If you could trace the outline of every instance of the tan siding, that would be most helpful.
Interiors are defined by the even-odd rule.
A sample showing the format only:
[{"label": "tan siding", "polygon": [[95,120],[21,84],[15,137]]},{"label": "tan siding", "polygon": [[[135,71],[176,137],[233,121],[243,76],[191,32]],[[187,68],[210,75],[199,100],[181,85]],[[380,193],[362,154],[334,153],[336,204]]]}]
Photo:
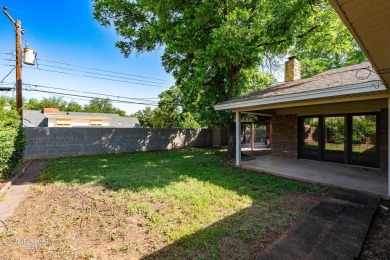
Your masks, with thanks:
[{"label": "tan siding", "polygon": [[367,112],[378,112],[382,109],[387,107],[387,99],[381,99],[379,100],[374,100],[355,102],[346,102],[340,103],[319,105],[298,107],[279,109],[276,110],[276,114],[279,115],[295,114],[300,115],[311,115],[334,114],[356,113]]}]

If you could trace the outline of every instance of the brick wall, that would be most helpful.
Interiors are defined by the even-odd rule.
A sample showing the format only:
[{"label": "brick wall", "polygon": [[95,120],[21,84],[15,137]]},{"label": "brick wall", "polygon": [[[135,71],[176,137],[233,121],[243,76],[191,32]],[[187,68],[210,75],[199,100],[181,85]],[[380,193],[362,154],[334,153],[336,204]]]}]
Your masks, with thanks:
[{"label": "brick wall", "polygon": [[388,149],[388,114],[387,109],[383,109],[381,110],[380,119],[380,143],[381,141],[380,148],[380,168],[384,170],[387,170],[388,162],[388,155],[387,157]]},{"label": "brick wall", "polygon": [[272,117],[272,137],[271,152],[272,156],[276,156],[283,157],[292,158],[296,159],[298,155],[297,150],[298,152],[298,142],[297,137],[298,131],[297,126],[298,128],[297,115],[284,115],[282,116],[276,116]]},{"label": "brick wall", "polygon": [[160,129],[138,128],[40,128],[25,128],[27,141],[24,159],[47,158],[93,154],[112,153],[153,150],[167,150],[176,148],[193,147],[204,147],[211,146],[211,131],[208,129]]}]

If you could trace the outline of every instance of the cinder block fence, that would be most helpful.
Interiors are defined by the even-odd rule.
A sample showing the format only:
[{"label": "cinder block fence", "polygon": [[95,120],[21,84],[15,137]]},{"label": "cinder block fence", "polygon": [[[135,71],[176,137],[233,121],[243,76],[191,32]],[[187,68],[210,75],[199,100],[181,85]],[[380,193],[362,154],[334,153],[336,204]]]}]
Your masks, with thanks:
[{"label": "cinder block fence", "polygon": [[166,129],[144,128],[25,128],[27,141],[24,158],[26,159],[49,158],[81,155],[140,151],[163,150],[167,150],[176,148],[195,147],[206,147],[211,146],[211,130],[207,129]]}]

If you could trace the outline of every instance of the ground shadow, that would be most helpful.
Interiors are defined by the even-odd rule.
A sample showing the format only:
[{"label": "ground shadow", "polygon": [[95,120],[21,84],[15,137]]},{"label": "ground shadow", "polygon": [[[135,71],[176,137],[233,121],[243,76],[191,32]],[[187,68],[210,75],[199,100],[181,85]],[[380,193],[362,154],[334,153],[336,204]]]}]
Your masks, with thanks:
[{"label": "ground shadow", "polygon": [[232,191],[241,196],[248,196],[252,201],[252,205],[222,219],[190,235],[182,237],[178,240],[146,257],[144,259],[201,258],[205,259],[222,258],[240,258],[240,256],[252,256],[261,250],[276,237],[297,217],[302,213],[299,208],[291,205],[289,201],[280,200],[288,198],[287,194],[294,194],[314,191],[310,186],[291,181],[283,180],[273,176],[251,172],[223,164],[224,160],[220,160],[225,154],[213,149],[191,150],[186,149],[169,152],[153,152],[111,155],[85,156],[74,158],[64,158],[53,160],[48,162],[40,180],[44,183],[60,182],[76,184],[90,183],[103,186],[111,190],[125,190],[141,192],[158,188],[163,188],[187,178],[192,178],[205,183],[210,183],[224,189]]}]

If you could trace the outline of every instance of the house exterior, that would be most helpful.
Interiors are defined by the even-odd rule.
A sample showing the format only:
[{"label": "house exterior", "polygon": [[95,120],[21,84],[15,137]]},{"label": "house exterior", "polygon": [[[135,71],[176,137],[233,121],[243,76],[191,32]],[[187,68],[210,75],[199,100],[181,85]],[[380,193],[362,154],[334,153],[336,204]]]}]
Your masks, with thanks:
[{"label": "house exterior", "polygon": [[[299,73],[294,73],[290,71],[290,76],[286,77],[286,83],[239,98],[222,103],[215,106],[215,110],[229,110],[235,112],[237,123],[243,113],[270,113],[272,125],[272,155],[293,158],[304,158],[350,164],[362,164],[387,170],[388,194],[390,197],[390,154],[388,150],[390,143],[388,114],[390,113],[390,97],[389,93],[390,83],[390,41],[389,20],[390,5],[388,1],[366,0],[328,0],[355,39],[370,62],[344,68],[329,71],[305,80],[300,80]],[[365,142],[356,133],[363,133],[357,126],[364,124],[369,125],[370,131],[364,134]],[[240,165],[241,160],[240,145],[236,146],[236,165]],[[299,66],[294,65],[295,61],[286,65],[287,69],[299,72]],[[240,124],[236,123],[236,132],[240,132]],[[235,143],[240,144],[238,134]],[[343,132],[331,130],[343,129]],[[365,150],[360,148],[365,145]]]},{"label": "house exterior", "polygon": [[123,128],[142,128],[137,118],[131,117],[122,117],[117,114],[101,113],[70,112],[62,112],[58,109],[52,108],[46,108],[42,111],[34,110],[23,110],[23,123],[24,127],[100,127]]},{"label": "house exterior", "polygon": [[[236,113],[236,123],[240,121],[242,114],[255,114],[269,117],[271,121],[271,156],[299,159],[307,159],[386,169],[388,168],[388,127],[389,92],[368,62],[347,67],[327,71],[318,75],[304,79],[300,79],[300,67],[299,62],[293,56],[286,64],[286,71],[285,82],[251,94],[224,102],[215,106],[215,110],[229,110]],[[237,145],[236,164],[240,166],[241,160],[240,145]],[[239,123],[236,126],[236,132],[241,133]]]}]

